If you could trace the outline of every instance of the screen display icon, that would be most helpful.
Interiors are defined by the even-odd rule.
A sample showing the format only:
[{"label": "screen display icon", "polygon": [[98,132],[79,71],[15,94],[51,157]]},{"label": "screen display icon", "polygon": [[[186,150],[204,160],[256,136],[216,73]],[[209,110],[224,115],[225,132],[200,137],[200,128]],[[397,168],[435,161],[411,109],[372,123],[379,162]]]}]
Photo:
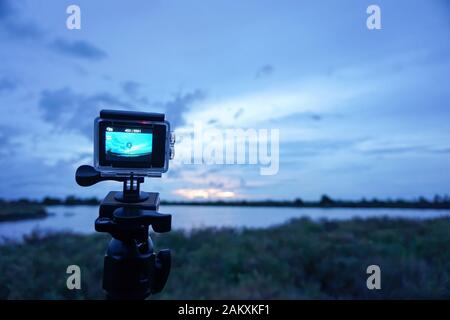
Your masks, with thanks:
[{"label": "screen display icon", "polygon": [[114,129],[108,127],[105,133],[105,151],[107,156],[131,158],[136,157],[148,156],[152,154],[153,134],[151,133],[143,133],[138,129],[126,129],[122,131],[114,131]]}]

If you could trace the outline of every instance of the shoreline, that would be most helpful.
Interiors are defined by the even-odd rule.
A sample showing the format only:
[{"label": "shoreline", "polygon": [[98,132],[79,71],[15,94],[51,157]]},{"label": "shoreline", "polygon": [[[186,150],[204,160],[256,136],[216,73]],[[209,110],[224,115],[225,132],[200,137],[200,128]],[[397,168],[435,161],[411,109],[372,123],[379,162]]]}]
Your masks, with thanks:
[{"label": "shoreline", "polygon": [[49,216],[48,212],[44,211],[43,212],[33,213],[12,213],[3,215],[0,215],[0,223],[3,222],[11,222],[15,221],[28,220],[41,219],[46,217]]},{"label": "shoreline", "polygon": [[[272,199],[253,200],[239,199],[221,200],[205,199],[201,201],[195,200],[160,200],[160,205],[187,206],[218,206],[223,207],[227,206],[234,207],[281,207],[304,208],[354,208],[367,209],[374,208],[397,209],[450,209],[450,197],[447,195],[436,195],[432,198],[428,198],[421,196],[409,199],[395,198],[380,199],[376,198],[363,198],[356,200],[335,199],[323,194],[319,200],[305,200],[298,198],[290,200]],[[49,197],[47,196],[41,199],[29,199],[25,198],[21,199],[13,200],[0,199],[0,216],[3,209],[11,207],[47,207],[59,205],[69,206],[82,205],[98,206],[102,200],[95,197],[87,198],[79,198],[73,195],[70,195],[64,198]]]},{"label": "shoreline", "polygon": [[[160,205],[167,206],[194,206],[217,207],[261,207],[272,208],[274,207],[307,209],[312,208],[335,209],[346,209],[344,208],[353,209],[406,209],[429,210],[450,210],[450,205],[424,205],[420,206],[412,204],[398,205],[392,204],[380,205],[376,206],[368,204],[343,204],[323,205],[314,203],[299,205],[287,203],[269,202],[265,203],[239,202],[175,202],[161,201]],[[101,203],[88,203],[81,202],[77,203],[64,203],[42,204],[46,207],[59,206],[99,206]]]},{"label": "shoreline", "polygon": [[[160,206],[184,206],[193,207],[197,206],[201,207],[222,208],[226,207],[241,208],[271,208],[318,209],[324,209],[328,210],[339,209],[358,209],[373,210],[378,209],[401,210],[435,210],[439,211],[450,210],[450,206],[445,203],[422,205],[418,205],[411,203],[383,203],[376,205],[372,203],[349,203],[337,202],[325,205],[320,203],[311,203],[313,202],[299,204],[288,202],[265,201],[263,202],[220,202],[183,202],[161,201]],[[68,203],[63,202],[46,204],[35,202],[8,202],[2,201],[0,208],[0,223],[27,220],[43,219],[51,215],[49,211],[51,207],[60,206],[65,207],[84,206],[97,207],[101,203],[95,203],[91,200],[89,201],[75,201]]]},{"label": "shoreline", "polygon": [[31,203],[23,204],[25,203],[2,203],[0,206],[0,222],[7,222],[24,220],[41,219],[49,216],[49,213],[44,205],[35,204]]}]

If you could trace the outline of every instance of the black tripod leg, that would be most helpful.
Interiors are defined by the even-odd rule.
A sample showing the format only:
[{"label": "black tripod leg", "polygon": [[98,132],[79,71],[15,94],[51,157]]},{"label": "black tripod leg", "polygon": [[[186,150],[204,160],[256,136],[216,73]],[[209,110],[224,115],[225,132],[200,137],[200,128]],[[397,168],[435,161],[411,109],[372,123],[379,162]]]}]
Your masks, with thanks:
[{"label": "black tripod leg", "polygon": [[167,281],[170,272],[171,266],[171,253],[169,249],[164,249],[159,251],[156,258],[155,265],[155,278],[151,288],[152,293],[157,293],[161,292],[165,285]]}]

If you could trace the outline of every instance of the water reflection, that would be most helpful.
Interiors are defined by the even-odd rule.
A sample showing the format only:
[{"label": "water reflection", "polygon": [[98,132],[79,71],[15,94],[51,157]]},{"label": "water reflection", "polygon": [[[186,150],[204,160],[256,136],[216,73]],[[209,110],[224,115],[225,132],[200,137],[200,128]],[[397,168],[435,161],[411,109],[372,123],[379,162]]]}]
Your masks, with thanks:
[{"label": "water reflection", "polygon": [[[283,223],[294,217],[308,217],[314,220],[323,219],[350,219],[354,217],[364,218],[380,216],[421,219],[445,216],[450,216],[450,210],[389,209],[363,209],[336,208],[332,209],[314,208],[307,208],[301,209],[297,208],[255,207],[221,207],[199,206],[160,206],[160,212],[172,214],[173,229],[179,229],[190,230],[194,228],[211,227],[238,227],[261,228]],[[94,233],[94,222],[98,214],[98,207],[92,206],[52,206],[47,209],[52,214],[44,219],[7,222],[0,223],[0,238],[19,239],[35,230],[44,231],[61,231],[66,230],[85,234]]]}]

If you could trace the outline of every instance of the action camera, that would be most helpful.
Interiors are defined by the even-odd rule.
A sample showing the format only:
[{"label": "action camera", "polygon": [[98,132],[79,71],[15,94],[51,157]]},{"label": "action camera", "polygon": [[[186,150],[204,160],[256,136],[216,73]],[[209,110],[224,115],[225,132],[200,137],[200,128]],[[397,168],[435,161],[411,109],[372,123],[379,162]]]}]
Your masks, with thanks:
[{"label": "action camera", "polygon": [[165,119],[165,114],[109,110],[102,110],[94,123],[94,167],[82,164],[77,170],[75,176],[76,181],[80,186],[88,187],[102,181],[116,181],[124,183],[122,191],[110,191],[100,204],[98,217],[95,221],[96,232],[108,233],[112,236],[104,257],[103,280],[103,289],[107,292],[107,299],[143,299],[164,289],[171,267],[171,250],[165,249],[155,252],[149,232],[150,225],[154,232],[163,233],[171,231],[172,215],[159,212],[160,197],[158,192],[140,192],[140,184],[144,182],[145,177],[159,177],[168,170],[168,163],[174,154],[175,135],[170,131],[170,124]]},{"label": "action camera", "polygon": [[174,133],[170,131],[170,126],[169,122],[165,120],[164,114],[126,111],[108,110],[102,110],[99,117],[95,119],[94,130],[94,167],[104,176],[159,176],[168,170],[169,164],[169,159],[172,159],[174,155],[174,146],[175,138]]}]

